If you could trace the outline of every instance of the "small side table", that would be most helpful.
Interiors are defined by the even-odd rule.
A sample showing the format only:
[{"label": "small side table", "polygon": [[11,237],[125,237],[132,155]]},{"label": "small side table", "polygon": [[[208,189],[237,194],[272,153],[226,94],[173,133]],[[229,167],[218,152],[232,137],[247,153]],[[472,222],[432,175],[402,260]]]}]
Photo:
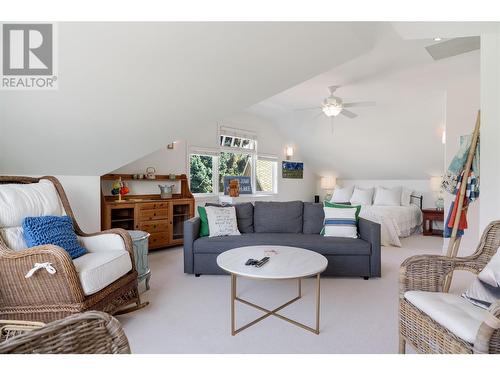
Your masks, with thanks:
[{"label": "small side table", "polygon": [[444,222],[444,210],[435,208],[427,208],[422,210],[423,214],[423,236],[443,236],[443,230],[433,229],[433,221],[440,221]]},{"label": "small side table", "polygon": [[148,241],[150,234],[146,232],[142,231],[130,230],[132,231],[128,231],[132,239],[134,252],[134,256],[137,270],[138,274],[138,283],[145,279],[145,283],[146,291],[150,289],[149,281],[150,283],[151,272],[149,267],[148,254]]}]

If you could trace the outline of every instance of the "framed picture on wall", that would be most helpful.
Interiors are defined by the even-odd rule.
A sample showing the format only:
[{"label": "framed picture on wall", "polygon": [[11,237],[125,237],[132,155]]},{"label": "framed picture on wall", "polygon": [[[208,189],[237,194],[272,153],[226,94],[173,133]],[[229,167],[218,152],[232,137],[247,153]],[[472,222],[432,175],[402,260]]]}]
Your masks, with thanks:
[{"label": "framed picture on wall", "polygon": [[303,175],[304,163],[300,162],[282,161],[282,178],[293,179],[303,179]]}]

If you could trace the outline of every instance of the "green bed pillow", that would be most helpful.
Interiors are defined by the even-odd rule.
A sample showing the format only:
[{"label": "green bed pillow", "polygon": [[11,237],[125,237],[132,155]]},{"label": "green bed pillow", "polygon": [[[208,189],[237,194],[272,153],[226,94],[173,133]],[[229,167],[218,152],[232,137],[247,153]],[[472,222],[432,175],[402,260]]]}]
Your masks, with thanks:
[{"label": "green bed pillow", "polygon": [[205,207],[199,206],[197,208],[201,223],[200,225],[200,229],[199,236],[202,237],[209,236],[209,228],[207,215]]}]

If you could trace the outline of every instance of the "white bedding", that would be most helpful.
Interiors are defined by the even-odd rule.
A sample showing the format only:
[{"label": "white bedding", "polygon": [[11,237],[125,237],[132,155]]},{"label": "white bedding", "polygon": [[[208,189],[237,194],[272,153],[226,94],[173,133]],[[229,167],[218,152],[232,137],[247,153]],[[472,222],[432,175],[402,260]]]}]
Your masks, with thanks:
[{"label": "white bedding", "polygon": [[394,246],[401,247],[400,238],[407,237],[416,232],[421,230],[422,220],[422,211],[414,203],[407,206],[385,206],[363,205],[359,216],[381,224],[381,246]]}]

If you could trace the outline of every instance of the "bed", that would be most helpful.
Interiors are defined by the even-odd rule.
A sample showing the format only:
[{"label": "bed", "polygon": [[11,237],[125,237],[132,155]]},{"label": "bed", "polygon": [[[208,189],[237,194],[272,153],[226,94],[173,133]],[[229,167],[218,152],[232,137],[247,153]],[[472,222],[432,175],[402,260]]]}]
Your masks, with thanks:
[{"label": "bed", "polygon": [[421,208],[422,196],[412,196],[417,202],[413,201],[409,206],[386,206],[362,205],[360,215],[362,217],[381,224],[381,246],[394,246],[401,247],[401,243],[400,238],[407,237],[415,233],[421,232],[422,228],[422,212]]}]

